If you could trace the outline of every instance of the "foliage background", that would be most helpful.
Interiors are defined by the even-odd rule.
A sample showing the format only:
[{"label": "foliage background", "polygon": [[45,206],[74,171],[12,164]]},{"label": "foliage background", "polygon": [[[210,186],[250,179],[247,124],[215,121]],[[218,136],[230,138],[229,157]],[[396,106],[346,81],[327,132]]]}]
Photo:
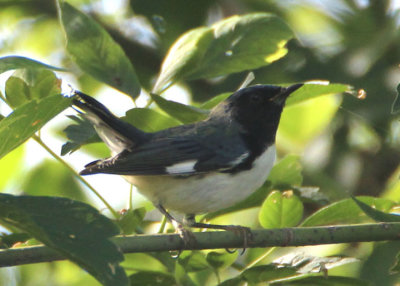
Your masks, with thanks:
[{"label": "foliage background", "polygon": [[[134,65],[139,80],[145,90],[150,91],[159,73],[162,61],[172,43],[183,33],[193,28],[212,23],[232,15],[254,12],[272,12],[286,21],[299,39],[289,41],[287,56],[267,66],[254,71],[257,83],[280,84],[320,79],[352,85],[356,89],[364,89],[368,96],[362,101],[350,96],[326,96],[287,109],[282,119],[282,127],[278,137],[279,159],[290,153],[301,155],[303,186],[318,186],[328,202],[338,201],[353,195],[368,195],[390,199],[397,203],[400,198],[399,168],[400,148],[398,116],[391,112],[400,75],[399,34],[399,13],[397,1],[382,0],[378,1],[279,1],[245,0],[239,1],[131,0],[107,1],[75,0],[69,2],[97,20],[121,46]],[[0,55],[25,55],[53,65],[68,68],[72,73],[59,73],[63,80],[86,93],[97,96],[119,115],[133,105],[127,97],[82,72],[66,53],[64,36],[58,21],[55,3],[47,0],[15,1],[0,1]],[[68,170],[53,160],[41,160],[42,156],[32,156],[38,149],[34,142],[27,143],[0,160],[0,186],[4,193],[63,196],[102,206],[95,198],[74,179]],[[379,285],[394,285],[399,276],[387,274],[400,248],[400,242],[387,242],[307,248],[299,251],[320,256],[331,255],[347,255],[361,258],[360,262],[333,269],[334,274],[364,279]],[[24,266],[0,270],[0,285],[83,285],[96,285],[96,281],[69,261]],[[211,80],[200,79],[179,82],[178,87],[171,88],[166,94],[169,99],[199,104],[218,94],[236,89],[246,76],[247,71]],[[64,116],[60,116],[42,131],[42,138],[58,153],[66,139],[62,131],[69,123]],[[88,155],[83,156],[81,150],[64,158],[78,169],[91,158],[107,156],[107,152],[102,144],[83,148]],[[102,193],[115,209],[128,208],[129,187],[124,184],[120,190],[107,191],[105,186]],[[217,218],[216,223],[235,223],[257,226],[256,209]],[[128,255],[127,268],[133,274],[138,268],[137,261],[153,270],[165,270],[154,258],[142,254]],[[215,276],[206,271],[195,272],[195,281],[215,283]],[[89,179],[100,190],[105,181],[123,184],[118,178]],[[253,250],[236,262],[246,264],[260,254],[260,250]],[[305,205],[305,217],[323,205],[314,201]],[[158,223],[147,222],[146,233],[158,231]],[[145,106],[149,98],[143,95],[135,102],[139,106]],[[223,279],[234,276],[235,270],[229,269],[221,273]],[[136,199],[133,207],[144,206],[150,208],[142,199]],[[291,250],[276,250],[268,261]],[[10,110],[0,102],[1,115],[6,115]],[[159,219],[155,212],[148,214],[148,220]],[[3,82],[9,73],[3,76]]]}]

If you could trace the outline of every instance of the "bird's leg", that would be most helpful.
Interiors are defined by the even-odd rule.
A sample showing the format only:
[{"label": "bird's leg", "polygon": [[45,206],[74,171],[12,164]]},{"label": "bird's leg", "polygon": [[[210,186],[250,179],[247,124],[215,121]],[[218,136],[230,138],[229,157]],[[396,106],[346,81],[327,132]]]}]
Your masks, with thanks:
[{"label": "bird's leg", "polygon": [[156,207],[171,223],[175,223],[176,225],[176,229],[183,241],[185,247],[193,244],[197,241],[196,240],[193,234],[190,230],[184,228],[183,224],[173,217],[161,204],[157,204]]},{"label": "bird's leg", "polygon": [[[195,216],[193,215],[186,215],[184,219],[184,224],[185,224],[190,227],[198,228],[219,229],[233,232],[234,233],[239,236],[243,237],[243,254],[249,244],[249,240],[251,243],[252,239],[252,236],[251,229],[247,227],[236,225],[220,225],[212,224],[200,223],[195,221]],[[226,251],[230,252],[229,250]]]}]

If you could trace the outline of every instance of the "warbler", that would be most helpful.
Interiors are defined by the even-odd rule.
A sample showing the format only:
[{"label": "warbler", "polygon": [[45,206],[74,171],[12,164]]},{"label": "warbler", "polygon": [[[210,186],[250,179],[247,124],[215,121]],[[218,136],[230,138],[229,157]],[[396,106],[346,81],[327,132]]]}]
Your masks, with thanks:
[{"label": "warbler", "polygon": [[191,227],[209,228],[231,230],[240,230],[241,226],[218,225],[195,222],[195,215],[215,211],[229,207],[243,200],[257,190],[265,182],[274,163],[276,155],[275,138],[282,111],[289,95],[300,88],[303,84],[295,84],[288,87],[269,85],[257,85],[241,89],[231,95],[212,109],[206,119],[195,123],[182,125],[151,133],[145,132],[116,117],[103,105],[92,97],[76,91],[73,103],[93,125],[99,136],[107,145],[111,151],[112,157],[88,163],[79,174],[88,175],[101,173],[121,175],[130,183],[136,186],[139,192],[148,198],[170,220],[177,221],[166,209],[185,214],[185,220],[178,222],[178,228],[185,237],[183,222]]}]

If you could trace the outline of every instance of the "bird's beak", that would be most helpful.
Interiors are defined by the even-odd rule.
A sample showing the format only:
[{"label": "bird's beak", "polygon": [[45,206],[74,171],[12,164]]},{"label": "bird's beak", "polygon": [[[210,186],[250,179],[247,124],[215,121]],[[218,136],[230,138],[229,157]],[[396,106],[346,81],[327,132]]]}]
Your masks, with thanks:
[{"label": "bird's beak", "polygon": [[282,87],[282,91],[272,99],[275,103],[280,104],[284,104],[289,95],[304,85],[303,83],[297,83],[299,84],[294,84],[288,87]]}]

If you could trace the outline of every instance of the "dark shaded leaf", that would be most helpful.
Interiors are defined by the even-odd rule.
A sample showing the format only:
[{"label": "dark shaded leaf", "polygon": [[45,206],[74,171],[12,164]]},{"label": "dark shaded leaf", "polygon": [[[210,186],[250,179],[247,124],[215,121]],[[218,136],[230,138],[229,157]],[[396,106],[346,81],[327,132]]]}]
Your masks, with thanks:
[{"label": "dark shaded leaf", "polygon": [[66,71],[65,69],[45,64],[35,60],[26,57],[18,56],[7,56],[5,57],[1,57],[0,60],[0,74],[10,70],[27,68],[32,69],[48,69],[56,71]]},{"label": "dark shaded leaf", "polygon": [[353,200],[367,216],[378,222],[400,222],[400,215],[393,214],[387,213],[380,211],[361,201],[354,197],[352,197]]},{"label": "dark shaded leaf", "polygon": [[177,285],[175,279],[172,275],[166,273],[149,271],[141,271],[136,273],[129,276],[130,284],[131,286],[135,285],[142,286],[158,286],[156,285],[165,286],[170,286]]},{"label": "dark shaded leaf", "polygon": [[100,25],[83,13],[76,9],[68,3],[63,1],[59,1],[59,11],[60,21],[66,34],[67,46],[67,50],[74,62],[78,64],[81,69],[98,80],[107,84],[135,98],[140,94],[140,85],[132,64],[122,49]]},{"label": "dark shaded leaf", "polygon": [[23,243],[32,238],[33,237],[29,234],[25,233],[21,233],[1,234],[0,232],[0,249],[3,248],[10,248],[17,243]]},{"label": "dark shaded leaf", "polygon": [[270,282],[275,280],[298,275],[295,268],[291,267],[278,267],[274,265],[271,264],[269,265],[256,266],[244,271],[240,276],[242,280],[247,282],[252,283]]},{"label": "dark shaded leaf", "polygon": [[281,282],[273,283],[270,285],[293,286],[291,285],[302,286],[308,286],[312,285],[325,286],[371,286],[372,284],[367,281],[355,278],[350,277],[334,276],[315,276],[311,277],[292,278],[289,282],[288,280]]},{"label": "dark shaded leaf", "polygon": [[179,257],[178,262],[185,270],[187,272],[194,272],[203,270],[209,268],[209,265],[204,254],[205,253],[203,253],[199,251],[186,251],[188,252],[183,252]]},{"label": "dark shaded leaf", "polygon": [[302,218],[304,208],[303,204],[299,198],[291,191],[286,191],[282,193],[278,191],[272,191],[262,205],[259,214],[259,221],[261,225],[265,228],[275,228],[292,227],[297,225]]},{"label": "dark shaded leaf", "polygon": [[[345,223],[357,223],[362,222],[367,220],[368,218],[365,214],[357,205],[351,198],[333,203],[319,210],[304,220],[304,222],[300,225],[305,226],[312,226],[325,225]],[[389,199],[371,197],[365,196],[361,196],[356,198],[364,203],[368,204],[370,206],[374,206],[375,209],[382,211],[388,211],[396,204]]]},{"label": "dark shaded leaf", "polygon": [[0,158],[8,153],[31,137],[37,131],[45,125],[50,120],[65,109],[71,104],[71,98],[66,98],[60,95],[53,95],[45,98],[39,101],[31,101],[26,103],[14,110],[14,112],[4,119],[0,121]]},{"label": "dark shaded leaf", "polygon": [[151,94],[151,97],[162,110],[172,117],[175,118],[183,123],[190,123],[202,120],[208,116],[209,112],[205,110],[191,106],[168,100],[167,100],[160,96],[155,94]]},{"label": "dark shaded leaf", "polygon": [[17,227],[27,232],[48,246],[58,251],[77,264],[86,270],[104,285],[128,285],[127,278],[123,269],[118,265],[123,260],[123,256],[114,244],[107,239],[119,233],[117,226],[91,206],[80,202],[68,199],[55,197],[11,196],[13,195],[0,194],[0,219],[6,223]]},{"label": "dark shaded leaf", "polygon": [[213,268],[217,269],[224,268],[228,267],[233,264],[238,256],[238,252],[230,253],[229,253],[224,250],[225,251],[212,251],[208,253],[207,252],[206,259],[207,261]]},{"label": "dark shaded leaf", "polygon": [[83,145],[87,144],[101,141],[96,132],[92,124],[88,120],[83,117],[73,116],[67,116],[78,124],[72,124],[68,126],[64,129],[64,132],[69,141],[64,144],[61,149],[61,155],[63,156],[67,154],[75,151]]}]

